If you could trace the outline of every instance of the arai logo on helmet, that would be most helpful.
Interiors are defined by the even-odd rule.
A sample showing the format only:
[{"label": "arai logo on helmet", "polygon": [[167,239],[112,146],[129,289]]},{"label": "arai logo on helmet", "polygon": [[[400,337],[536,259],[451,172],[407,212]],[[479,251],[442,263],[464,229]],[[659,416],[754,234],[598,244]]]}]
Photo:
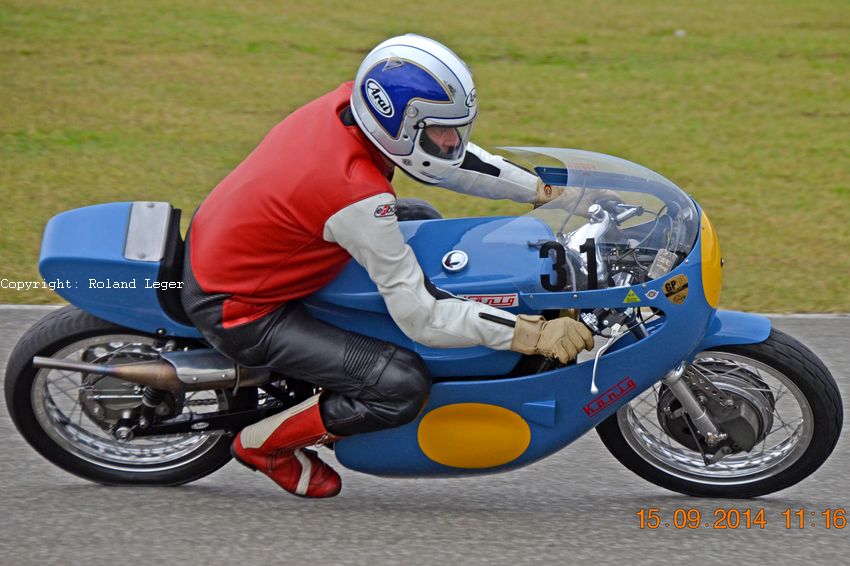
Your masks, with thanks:
[{"label": "arai logo on helmet", "polygon": [[368,79],[364,84],[364,88],[366,92],[370,105],[380,114],[385,117],[392,117],[394,114],[394,109],[389,96],[380,84],[373,79]]},{"label": "arai logo on helmet", "polygon": [[449,272],[458,272],[464,269],[468,263],[468,257],[465,252],[458,250],[453,250],[444,255],[442,261],[442,265],[445,270]]}]

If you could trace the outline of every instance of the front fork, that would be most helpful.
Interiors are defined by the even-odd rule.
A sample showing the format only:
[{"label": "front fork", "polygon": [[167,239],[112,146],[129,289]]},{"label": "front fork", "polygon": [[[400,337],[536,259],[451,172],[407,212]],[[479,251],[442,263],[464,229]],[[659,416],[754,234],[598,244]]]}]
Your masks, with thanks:
[{"label": "front fork", "polygon": [[[726,441],[729,437],[727,433],[721,431],[714,419],[701,401],[710,398],[713,403],[724,411],[736,409],[734,401],[719,389],[693,365],[683,362],[666,374],[660,382],[667,386],[679,402],[693,425],[689,427],[696,443],[700,446],[697,434],[702,435],[707,446],[713,451],[709,455],[700,447],[701,452],[706,465],[713,464],[733,452]],[[694,387],[702,393],[698,399],[694,391]]]},{"label": "front fork", "polygon": [[[725,407],[730,408],[734,406],[733,402],[693,365],[683,362],[667,373],[661,382],[668,387],[679,402],[693,425],[691,433],[699,447],[698,433],[705,439],[705,444],[712,450],[728,438],[727,434],[721,431],[704,405],[693,391],[692,386],[706,395],[703,399],[710,398]],[[597,369],[600,357],[621,337],[630,332],[638,341],[648,337],[647,330],[637,317],[635,309],[627,309],[623,311],[612,309],[597,309],[581,316],[582,321],[595,333],[601,335],[601,328],[608,328],[611,332],[608,342],[598,350],[594,362],[591,393],[598,392],[595,383]],[[701,449],[704,461],[707,465],[715,462],[732,452],[727,446],[720,446],[711,454],[707,454]]]},{"label": "front fork", "polygon": [[703,405],[699,401],[689,386],[683,378],[686,370],[686,362],[682,363],[668,373],[661,381],[669,388],[685,410],[699,433],[703,435],[709,445],[715,445],[726,437],[725,433],[721,433]]}]

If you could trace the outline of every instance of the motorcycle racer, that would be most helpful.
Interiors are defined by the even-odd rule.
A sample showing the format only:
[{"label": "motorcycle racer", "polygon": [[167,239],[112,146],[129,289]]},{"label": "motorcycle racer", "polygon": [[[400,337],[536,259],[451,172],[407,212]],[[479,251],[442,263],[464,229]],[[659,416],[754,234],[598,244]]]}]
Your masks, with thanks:
[{"label": "motorcycle racer", "polygon": [[592,335],[582,324],[568,317],[547,321],[538,316],[515,315],[489,306],[455,297],[435,287],[426,277],[398,227],[398,215],[405,207],[390,185],[395,167],[421,182],[487,198],[501,198],[538,205],[563,196],[563,189],[546,186],[533,174],[469,142],[477,110],[477,98],[470,71],[458,56],[435,40],[407,34],[384,41],[366,56],[354,79],[298,109],[271,130],[255,150],[210,193],[195,213],[187,239],[182,300],[187,314],[213,346],[243,366],[267,367],[282,375],[320,386],[323,392],[290,409],[243,429],[234,441],[232,451],[237,460],[266,474],[285,490],[304,497],[333,497],[342,489],[339,475],[306,447],[346,436],[398,426],[414,420],[427,398],[432,380],[423,361],[415,352],[384,341],[334,327],[311,317],[299,301],[335,279],[351,257],[363,266],[379,290],[395,323],[412,340],[435,348],[479,346],[554,357],[565,363],[593,346]]}]

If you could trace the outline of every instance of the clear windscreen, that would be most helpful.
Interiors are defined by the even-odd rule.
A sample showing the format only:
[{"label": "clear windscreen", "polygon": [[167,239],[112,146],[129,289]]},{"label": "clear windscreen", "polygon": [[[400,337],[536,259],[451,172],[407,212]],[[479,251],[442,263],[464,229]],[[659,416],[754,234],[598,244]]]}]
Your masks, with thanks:
[{"label": "clear windscreen", "polygon": [[513,154],[514,161],[534,171],[547,187],[551,201],[527,214],[545,223],[553,232],[557,246],[543,242],[529,243],[545,249],[564,270],[564,281],[558,281],[554,290],[584,290],[636,284],[661,277],[673,269],[690,253],[696,242],[699,228],[699,214],[691,198],[669,180],[644,167],[616,157],[586,151],[555,148],[501,148]]}]

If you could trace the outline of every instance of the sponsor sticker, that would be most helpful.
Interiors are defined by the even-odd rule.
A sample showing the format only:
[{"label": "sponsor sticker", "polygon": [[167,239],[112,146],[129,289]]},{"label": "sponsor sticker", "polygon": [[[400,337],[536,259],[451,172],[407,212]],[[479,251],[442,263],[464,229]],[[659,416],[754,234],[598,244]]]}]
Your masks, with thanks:
[{"label": "sponsor sticker", "polygon": [[373,79],[368,79],[364,85],[368,100],[373,109],[381,115],[385,117],[392,117],[394,114],[394,109],[390,97],[379,83]]},{"label": "sponsor sticker", "polygon": [[515,293],[511,294],[466,294],[458,295],[458,297],[481,303],[498,308],[508,308],[516,306],[518,303],[518,294]]},{"label": "sponsor sticker", "polygon": [[637,386],[630,377],[626,377],[615,385],[607,390],[584,406],[583,409],[588,417],[592,417],[622,398]]},{"label": "sponsor sticker", "polygon": [[624,304],[633,303],[640,303],[641,301],[640,299],[634,291],[630,289],[623,302]]},{"label": "sponsor sticker", "polygon": [[652,300],[653,300],[659,295],[658,291],[654,290],[649,290],[646,294],[647,299]]},{"label": "sponsor sticker", "polygon": [[674,277],[666,281],[663,286],[664,295],[674,304],[680,305],[684,303],[688,295],[688,279],[686,275],[682,274]]},{"label": "sponsor sticker", "polygon": [[396,203],[391,203],[378,206],[375,211],[374,216],[379,218],[393,216],[396,214]]},{"label": "sponsor sticker", "polygon": [[475,88],[473,88],[469,93],[467,97],[466,96],[465,104],[466,106],[471,108],[472,107],[476,104],[477,100],[477,94]]}]

